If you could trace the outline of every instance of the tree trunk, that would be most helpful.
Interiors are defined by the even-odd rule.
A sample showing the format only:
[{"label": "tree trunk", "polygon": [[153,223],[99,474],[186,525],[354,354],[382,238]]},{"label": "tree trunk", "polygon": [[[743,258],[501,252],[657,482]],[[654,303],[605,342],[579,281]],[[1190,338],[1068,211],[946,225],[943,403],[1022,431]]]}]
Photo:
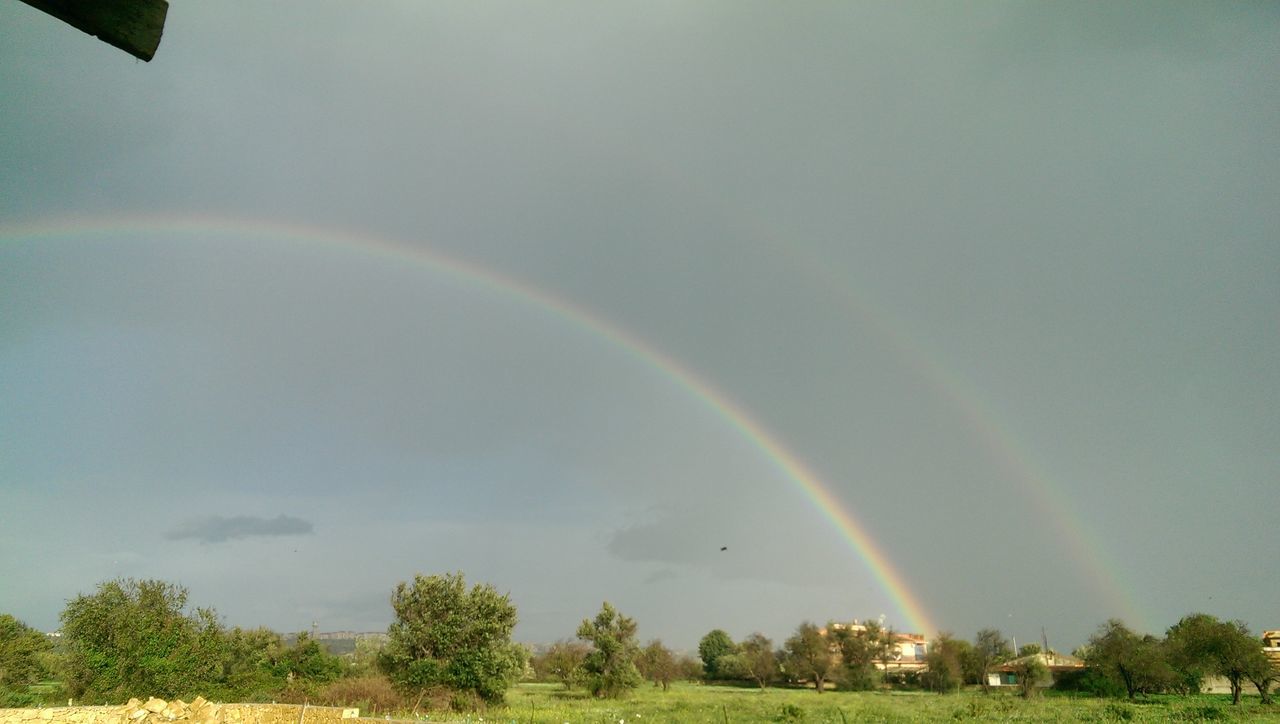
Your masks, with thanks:
[{"label": "tree trunk", "polygon": [[1232,696],[1232,705],[1239,705],[1242,688],[1242,683],[1239,676],[1230,676],[1230,681]]},{"label": "tree trunk", "polygon": [[814,674],[815,683],[816,689],[819,694],[823,693],[825,680],[823,676]]},{"label": "tree trunk", "polygon": [[1272,703],[1272,699],[1270,689],[1270,685],[1274,679],[1263,678],[1265,679],[1256,679],[1250,678],[1250,680],[1258,691],[1261,699],[1261,704],[1267,705]]}]

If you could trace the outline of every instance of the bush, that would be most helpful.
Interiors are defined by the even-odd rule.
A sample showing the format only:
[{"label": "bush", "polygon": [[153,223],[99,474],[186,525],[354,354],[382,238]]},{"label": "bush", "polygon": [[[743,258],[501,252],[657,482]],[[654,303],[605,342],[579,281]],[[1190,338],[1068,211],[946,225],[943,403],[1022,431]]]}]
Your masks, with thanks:
[{"label": "bush", "polygon": [[400,583],[391,596],[396,618],[389,629],[387,643],[379,656],[380,668],[402,692],[413,696],[442,686],[460,693],[469,692],[475,696],[454,697],[459,701],[476,699],[491,703],[501,703],[508,688],[524,673],[526,650],[510,640],[516,621],[516,610],[507,597],[488,585],[476,585],[468,590],[461,572],[439,576],[416,576],[412,583]]},{"label": "bush", "polygon": [[1115,698],[1125,696],[1124,688],[1095,668],[1086,668],[1081,670],[1072,672],[1064,672],[1056,676],[1053,688],[1058,691],[1079,692],[1099,697],[1110,697]]},{"label": "bush", "polygon": [[408,709],[407,702],[394,688],[389,679],[381,675],[366,675],[332,682],[321,689],[314,701],[318,704],[328,706],[359,707],[364,714],[375,714]]}]

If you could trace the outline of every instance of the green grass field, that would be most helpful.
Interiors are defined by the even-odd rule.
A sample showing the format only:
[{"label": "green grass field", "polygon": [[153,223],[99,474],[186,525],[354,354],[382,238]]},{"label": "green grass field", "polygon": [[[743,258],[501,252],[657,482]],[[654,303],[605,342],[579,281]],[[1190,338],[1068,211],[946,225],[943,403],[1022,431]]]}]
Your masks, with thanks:
[{"label": "green grass field", "polygon": [[968,692],[950,695],[897,692],[827,692],[821,695],[811,690],[771,689],[763,691],[747,688],[677,684],[668,693],[646,686],[624,700],[595,700],[578,691],[566,692],[557,684],[520,684],[508,693],[507,706],[469,715],[430,714],[428,721],[475,722],[504,722],[634,724],[650,722],[704,722],[710,724],[749,722],[809,722],[813,723],[882,722],[1019,721],[1023,722],[1196,721],[1280,721],[1280,704],[1263,708],[1256,697],[1247,697],[1240,707],[1231,707],[1229,697],[1204,695],[1191,697],[1154,697],[1134,703],[1102,699],[1047,694],[1028,702],[1008,693]]}]

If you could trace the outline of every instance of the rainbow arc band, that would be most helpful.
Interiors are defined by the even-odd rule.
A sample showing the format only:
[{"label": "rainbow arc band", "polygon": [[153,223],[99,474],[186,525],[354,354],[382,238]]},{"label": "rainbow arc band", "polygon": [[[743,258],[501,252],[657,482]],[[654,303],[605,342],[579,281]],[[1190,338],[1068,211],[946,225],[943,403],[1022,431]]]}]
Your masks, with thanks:
[{"label": "rainbow arc band", "polygon": [[0,226],[0,240],[11,242],[74,238],[117,237],[122,234],[224,234],[247,239],[317,245],[425,268],[534,307],[606,341],[675,384],[751,443],[811,504],[850,547],[898,609],[910,629],[929,635],[936,630],[924,606],[851,510],[845,507],[824,481],[739,403],[679,361],[614,323],[551,292],[481,266],[420,247],[403,244],[374,236],[295,224],[211,216],[130,216],[118,217],[52,220],[24,225]]}]

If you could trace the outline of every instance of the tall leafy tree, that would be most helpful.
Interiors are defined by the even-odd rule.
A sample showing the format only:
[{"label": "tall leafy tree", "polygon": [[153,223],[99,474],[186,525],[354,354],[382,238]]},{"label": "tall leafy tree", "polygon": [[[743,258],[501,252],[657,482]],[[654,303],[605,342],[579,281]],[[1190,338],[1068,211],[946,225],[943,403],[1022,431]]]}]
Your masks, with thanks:
[{"label": "tall leafy tree", "polygon": [[1231,686],[1233,704],[1239,704],[1244,683],[1251,673],[1265,675],[1266,667],[1262,664],[1267,660],[1260,641],[1250,634],[1246,625],[1240,621],[1221,621],[1208,614],[1196,613],[1184,617],[1167,632],[1171,663],[1185,681],[1193,681],[1198,688],[1199,677],[1208,672],[1225,677]]},{"label": "tall leafy tree", "polygon": [[888,649],[887,641],[878,622],[869,621],[862,630],[856,630],[850,627],[828,623],[828,632],[839,652],[842,666],[842,682],[852,690],[868,690],[875,686],[877,679],[876,662],[884,658]]},{"label": "tall leafy tree", "polygon": [[721,678],[721,672],[717,660],[723,656],[736,653],[736,646],[728,633],[720,629],[714,629],[703,636],[699,643],[698,652],[703,664],[703,669],[705,677],[710,680]]},{"label": "tall leafy tree", "polygon": [[1167,630],[1165,639],[1167,648],[1168,662],[1178,675],[1178,690],[1187,693],[1194,693],[1199,691],[1204,678],[1213,671],[1214,665],[1210,642],[1215,639],[1220,623],[1216,617],[1201,613],[1195,613],[1185,616]]},{"label": "tall leafy tree", "polygon": [[778,673],[778,657],[774,650],[772,640],[759,633],[753,633],[738,645],[739,656],[742,664],[743,673],[763,689],[776,680]]},{"label": "tall leafy tree", "polygon": [[100,584],[96,593],[74,597],[61,614],[63,636],[67,649],[67,685],[73,696],[90,701],[118,701],[134,696],[159,696],[165,698],[193,696],[217,686],[222,673],[224,653],[221,627],[212,609],[200,608],[186,612],[188,590],[178,585],[157,580],[121,579]]},{"label": "tall leafy tree", "polygon": [[489,584],[477,584],[468,590],[462,572],[449,574],[428,576],[417,575],[411,583],[399,582],[391,597],[395,620],[388,629],[388,641],[379,657],[380,668],[402,692],[421,696],[431,689],[442,688],[474,696],[489,703],[502,702],[507,690],[523,673],[526,650],[510,640],[517,621],[517,611],[507,595],[500,594]]},{"label": "tall leafy tree", "polygon": [[677,664],[675,654],[658,639],[653,639],[641,650],[637,660],[637,667],[644,678],[652,682],[656,686],[661,686],[664,691],[669,690],[670,683],[678,676]]},{"label": "tall leafy tree", "polygon": [[950,632],[939,632],[926,654],[926,669],[922,676],[923,682],[927,688],[942,693],[958,690],[964,677],[964,660],[970,657],[971,646],[967,641],[954,638]]},{"label": "tall leafy tree", "polygon": [[540,668],[539,674],[547,678],[552,678],[561,681],[566,689],[570,689],[581,679],[582,673],[581,667],[590,651],[590,647],[580,642],[561,640],[556,642],[539,658]]},{"label": "tall leafy tree", "polygon": [[45,661],[45,657],[52,647],[45,634],[28,626],[9,614],[0,614],[0,688],[21,687],[37,682],[49,675]]},{"label": "tall leafy tree", "polygon": [[1163,642],[1150,635],[1139,636],[1117,619],[1111,619],[1100,627],[1087,644],[1085,661],[1088,666],[1094,667],[1106,677],[1123,688],[1129,698],[1133,699],[1139,693],[1154,693],[1166,690],[1176,685],[1179,676],[1168,663],[1166,649]]},{"label": "tall leafy tree", "polygon": [[830,643],[815,624],[807,621],[800,624],[793,635],[786,640],[785,648],[788,671],[799,679],[811,678],[818,693],[823,693],[826,682],[836,665],[836,658],[833,654]]},{"label": "tall leafy tree", "polygon": [[1012,658],[1013,652],[1008,640],[997,630],[986,628],[978,631],[973,642],[973,653],[981,678],[980,682],[984,690],[990,690],[988,675],[992,668],[1002,662]]},{"label": "tall leafy tree", "polygon": [[1018,659],[1014,665],[1020,697],[1028,699],[1034,697],[1038,692],[1038,682],[1049,673],[1048,668],[1038,655],[1038,650],[1036,653],[1027,655]]},{"label": "tall leafy tree", "polygon": [[586,658],[582,666],[590,691],[594,696],[616,698],[624,695],[641,684],[643,680],[635,664],[639,651],[636,635],[637,626],[634,620],[622,615],[609,602],[604,602],[600,611],[594,619],[584,619],[577,631],[577,637],[593,644],[593,649]]}]

